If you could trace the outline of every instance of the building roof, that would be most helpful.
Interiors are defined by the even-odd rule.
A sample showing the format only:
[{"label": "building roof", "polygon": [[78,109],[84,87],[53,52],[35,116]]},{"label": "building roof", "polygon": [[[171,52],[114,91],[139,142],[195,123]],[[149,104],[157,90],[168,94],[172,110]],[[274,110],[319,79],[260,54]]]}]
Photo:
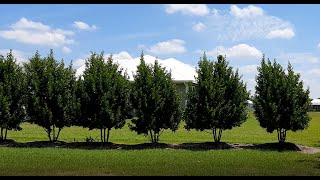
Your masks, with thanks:
[{"label": "building roof", "polygon": [[311,101],[311,104],[314,105],[320,105],[320,99],[315,99]]},{"label": "building roof", "polygon": [[[158,61],[161,66],[166,68],[166,70],[170,71],[171,69],[171,73],[173,81],[180,82],[194,82],[197,75],[196,71],[194,67],[188,64],[186,64],[178,60],[173,58],[169,58],[164,60],[158,59]],[[121,58],[114,58],[114,62],[118,63],[124,70],[126,70],[129,76],[129,80],[133,82],[133,74],[137,71],[137,67],[140,63],[140,57],[134,58],[123,58],[119,57]],[[156,59],[157,58],[149,55],[144,55],[144,59],[147,64],[151,64],[153,65]],[[77,69],[76,76],[82,75],[85,69],[85,65],[84,65]]]}]

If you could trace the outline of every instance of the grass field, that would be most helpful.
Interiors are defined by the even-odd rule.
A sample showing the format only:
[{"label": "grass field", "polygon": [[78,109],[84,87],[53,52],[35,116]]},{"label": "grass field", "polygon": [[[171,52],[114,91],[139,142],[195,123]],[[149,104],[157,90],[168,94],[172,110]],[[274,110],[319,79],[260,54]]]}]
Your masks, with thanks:
[{"label": "grass field", "polygon": [[[0,147],[0,175],[320,175],[320,153],[312,154],[304,154],[299,152],[289,151],[280,152],[269,150],[238,150],[234,149],[226,150],[201,150],[155,149],[129,150],[113,150],[99,149],[93,150],[58,148],[18,148]],[[275,133],[270,134],[260,127],[252,113],[249,118],[242,126],[223,132],[222,142],[245,144],[262,144],[266,143],[277,142],[277,137]],[[320,147],[320,113],[309,113],[312,118],[308,129],[300,132],[288,132],[286,141],[307,146]],[[176,132],[165,131],[160,138],[160,142],[170,144],[195,143],[212,142],[212,136],[211,132],[186,131],[181,124],[181,128]],[[19,132],[8,132],[8,138],[18,142],[47,141],[46,131],[35,125],[26,124],[22,124],[23,130]],[[84,142],[86,138],[91,136],[95,141],[99,141],[99,131],[95,130],[91,131],[77,127],[62,129],[59,141],[72,142]],[[137,135],[129,130],[127,125],[122,130],[111,130],[110,141],[117,144],[140,144],[150,142],[147,138],[142,135]]]}]

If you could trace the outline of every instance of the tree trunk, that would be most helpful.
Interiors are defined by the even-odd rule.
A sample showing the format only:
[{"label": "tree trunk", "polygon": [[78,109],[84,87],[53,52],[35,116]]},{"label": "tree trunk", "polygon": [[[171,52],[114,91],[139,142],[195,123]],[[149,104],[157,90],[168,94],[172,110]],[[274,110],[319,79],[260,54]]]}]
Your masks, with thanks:
[{"label": "tree trunk", "polygon": [[102,129],[104,130],[103,140],[105,140],[102,142],[106,142],[106,128]]},{"label": "tree trunk", "polygon": [[278,142],[280,143],[284,143],[286,139],[286,131],[288,130],[284,129],[280,128],[281,129],[277,129],[278,138]]},{"label": "tree trunk", "polygon": [[152,134],[152,130],[149,130],[152,143],[154,142],[153,135]]},{"label": "tree trunk", "polygon": [[6,128],[5,133],[4,140],[8,139],[7,138],[7,132],[8,128]]},{"label": "tree trunk", "polygon": [[157,143],[157,133],[154,132],[153,134],[154,138],[154,141],[152,142]]},{"label": "tree trunk", "polygon": [[103,142],[103,132],[101,131],[103,131],[101,127],[100,132],[101,142]]},{"label": "tree trunk", "polygon": [[55,142],[56,141],[55,132],[55,126],[54,125],[52,126],[53,132],[53,141]]},{"label": "tree trunk", "polygon": [[3,140],[3,128],[0,128],[1,130],[0,136],[0,140]]},{"label": "tree trunk", "polygon": [[52,141],[51,136],[51,132],[49,131],[47,132],[49,139],[50,143]]},{"label": "tree trunk", "polygon": [[61,129],[62,128],[59,128],[58,133],[56,139],[57,142],[59,137],[59,136]]},{"label": "tree trunk", "polygon": [[110,129],[111,128],[107,128],[107,138],[106,142],[108,143],[109,141]]},{"label": "tree trunk", "polygon": [[213,132],[214,142],[218,143],[219,142],[220,142],[222,134],[222,130],[220,127],[218,134],[217,133],[217,128],[213,128]]}]

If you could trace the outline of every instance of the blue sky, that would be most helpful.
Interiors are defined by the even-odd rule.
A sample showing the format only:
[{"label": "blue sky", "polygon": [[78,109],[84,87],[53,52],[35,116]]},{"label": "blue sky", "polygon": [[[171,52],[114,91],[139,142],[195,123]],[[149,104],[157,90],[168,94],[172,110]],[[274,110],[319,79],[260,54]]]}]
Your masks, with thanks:
[{"label": "blue sky", "polygon": [[170,58],[175,58],[185,63],[195,66],[203,52],[207,53],[209,59],[214,60],[218,54],[226,55],[231,65],[239,70],[247,84],[249,90],[254,91],[256,68],[260,63],[263,54],[271,59],[275,59],[286,67],[289,60],[296,71],[301,74],[301,78],[305,83],[305,87],[309,86],[311,99],[320,97],[320,27],[317,22],[320,17],[320,5],[315,4],[305,5],[286,4],[282,5],[256,4],[252,5],[246,4],[233,5],[229,4],[166,5],[162,4],[134,4],[128,5],[94,4],[90,5],[86,4],[70,5],[61,4],[45,5],[7,5],[1,4],[0,9],[0,54],[4,55],[9,49],[13,49],[18,62],[26,62],[38,49],[42,56],[46,56],[52,48],[57,59],[63,59],[67,63],[73,60],[74,68],[78,68],[84,64],[84,59],[88,57],[90,51],[111,53],[120,58],[134,58],[139,56],[142,50],[147,54],[163,59]]}]

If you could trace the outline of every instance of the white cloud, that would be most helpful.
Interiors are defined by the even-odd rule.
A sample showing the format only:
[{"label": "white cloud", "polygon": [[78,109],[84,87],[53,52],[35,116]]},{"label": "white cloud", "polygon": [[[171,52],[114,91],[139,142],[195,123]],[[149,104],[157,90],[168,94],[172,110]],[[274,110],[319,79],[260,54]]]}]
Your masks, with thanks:
[{"label": "white cloud", "polygon": [[271,37],[276,38],[284,38],[289,39],[296,35],[293,30],[294,26],[289,22],[277,17],[267,14],[262,8],[252,5],[242,8],[235,5],[230,6],[230,11],[218,10],[216,9],[209,14],[203,21],[206,25],[208,34],[203,35],[216,34],[217,39],[221,41],[228,41],[226,40],[238,41],[256,39],[266,39]]},{"label": "white cloud", "polygon": [[280,38],[285,39],[290,39],[295,36],[295,35],[294,31],[290,28],[285,28],[287,29],[284,29],[280,30],[282,29],[273,30],[268,33],[266,37],[268,39]]},{"label": "white cloud", "polygon": [[239,72],[239,74],[246,75],[257,75],[258,73],[257,69],[258,65],[254,65],[256,64],[252,65],[248,65],[242,66],[238,68]]},{"label": "white cloud", "polygon": [[147,51],[154,53],[155,54],[169,54],[182,53],[186,52],[186,48],[184,47],[185,41],[178,39],[172,39],[167,41],[158,43],[150,47],[151,48]]},{"label": "white cloud", "polygon": [[95,25],[91,25],[91,26],[84,22],[79,21],[75,21],[73,25],[75,27],[82,30],[95,30],[97,27]]},{"label": "white cloud", "polygon": [[319,47],[320,49],[320,42],[317,47]]},{"label": "white cloud", "polygon": [[[118,59],[122,60],[126,60],[133,59],[132,56],[127,52],[123,51],[117,54],[113,54],[113,56],[112,56],[114,60],[120,60]],[[109,54],[107,54],[106,57],[107,58],[111,55]]]},{"label": "white cloud", "polygon": [[[113,60],[128,60],[133,59],[131,55],[128,52],[122,51],[121,52],[116,54],[112,54]],[[91,54],[86,54],[88,55],[82,56],[82,57],[77,59],[74,61],[73,62],[73,67],[76,69],[80,68],[81,66],[85,65],[85,63],[86,59],[90,57]],[[106,61],[107,59],[110,55],[111,54],[106,54],[104,55],[105,59]]]},{"label": "white cloud", "polygon": [[224,46],[219,46],[212,50],[207,52],[206,54],[210,56],[214,56],[215,57],[219,55],[226,55],[227,58],[256,58],[258,59],[262,57],[262,53],[256,48],[252,46],[250,46],[246,44],[238,44],[238,45],[228,48],[222,47]]},{"label": "white cloud", "polygon": [[[21,52],[23,51],[16,50],[12,50],[12,53],[16,60],[16,63],[19,64],[23,63],[24,62],[28,61],[29,60],[25,58],[25,53]],[[0,54],[4,56],[5,56],[11,51],[8,49],[0,49]]]},{"label": "white cloud", "polygon": [[262,16],[264,13],[263,9],[259,7],[251,5],[249,5],[249,6],[242,9],[238,7],[235,5],[231,5],[230,10],[230,14],[236,17],[240,18],[249,17]]},{"label": "white cloud", "polygon": [[81,58],[77,59],[71,63],[73,63],[73,68],[77,69],[82,66],[84,65],[86,60],[84,58]]},{"label": "white cloud", "polygon": [[209,14],[210,11],[206,4],[170,4],[169,5],[165,5],[166,9],[165,9],[168,14],[172,14],[178,12],[180,12],[185,15],[190,15],[203,16]]},{"label": "white cloud", "polygon": [[11,25],[10,27],[13,29],[30,29],[37,30],[46,31],[50,30],[50,27],[39,22],[35,22],[30,20],[30,21],[23,17],[24,18],[22,18],[17,22],[16,23]]},{"label": "white cloud", "polygon": [[73,44],[76,42],[73,39],[66,37],[74,34],[72,33],[74,32],[60,29],[53,29],[50,27],[39,22],[34,22],[29,20],[25,18],[21,18],[18,22],[10,26],[11,28],[10,30],[6,30],[0,31],[0,37],[11,40],[15,40],[15,41],[27,44],[40,45],[52,46],[56,47]]},{"label": "white cloud", "polygon": [[206,25],[202,24],[204,23],[199,22],[199,23],[193,25],[192,29],[197,32],[201,32],[205,30],[206,29]]},{"label": "white cloud", "polygon": [[62,50],[63,52],[68,54],[69,53],[73,52],[72,51],[71,49],[65,46],[62,48]]}]

